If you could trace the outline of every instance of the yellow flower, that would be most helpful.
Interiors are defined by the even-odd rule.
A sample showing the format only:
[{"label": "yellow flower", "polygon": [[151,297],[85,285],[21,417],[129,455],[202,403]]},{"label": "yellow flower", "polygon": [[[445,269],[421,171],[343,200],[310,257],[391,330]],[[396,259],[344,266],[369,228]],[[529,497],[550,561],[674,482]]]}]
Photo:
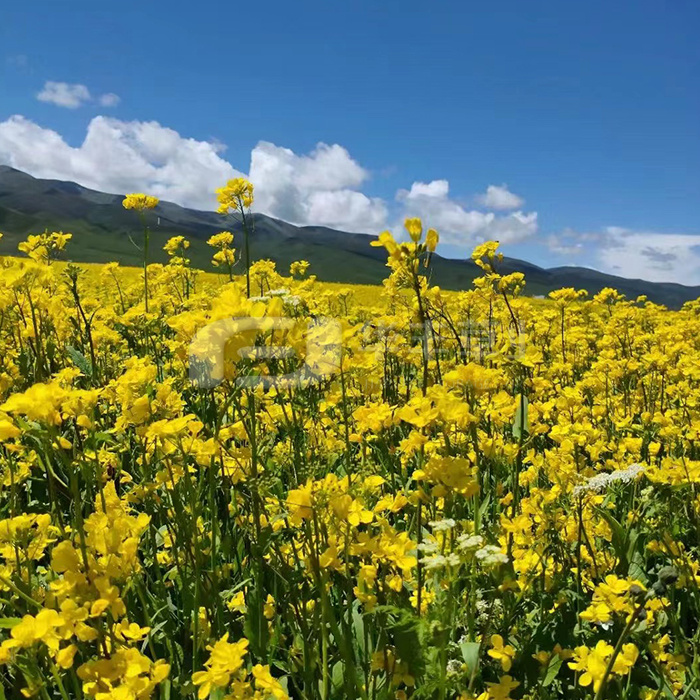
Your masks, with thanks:
[{"label": "yellow flower", "polygon": [[155,208],[159,204],[159,200],[157,197],[151,196],[141,193],[130,193],[132,194],[127,194],[122,203],[124,208],[131,210],[142,211]]},{"label": "yellow flower", "polygon": [[392,234],[388,231],[385,231],[380,233],[377,239],[370,242],[370,246],[375,247],[384,247],[391,255],[398,251],[398,246]]},{"label": "yellow flower", "polygon": [[233,244],[234,236],[230,231],[223,231],[219,233],[212,236],[207,240],[207,244],[213,247],[223,248],[224,249],[229,248]]},{"label": "yellow flower", "polygon": [[[520,683],[513,680],[511,676],[505,675],[499,679],[499,683],[487,683],[488,689],[488,694],[484,694],[488,700],[509,700],[511,691],[518,687]],[[484,696],[480,696],[481,699]]]},{"label": "yellow flower", "polygon": [[304,520],[310,519],[313,515],[313,500],[310,483],[301,488],[289,491],[286,503],[290,513],[290,522],[295,525],[299,525]]},{"label": "yellow flower", "polygon": [[513,646],[509,645],[504,645],[504,641],[502,636],[498,634],[494,634],[491,638],[492,649],[488,650],[488,655],[495,659],[500,661],[502,668],[505,672],[509,671],[512,665],[512,660],[515,654],[515,650]]},{"label": "yellow flower", "polygon": [[181,254],[186,249],[190,247],[190,242],[184,236],[181,235],[170,238],[165,244],[162,249],[172,256]]},{"label": "yellow flower", "polygon": [[435,251],[439,241],[439,235],[436,230],[432,228],[428,230],[426,237],[426,246],[427,250],[431,253]]},{"label": "yellow flower", "polygon": [[114,626],[114,632],[117,639],[124,640],[130,640],[134,641],[142,639],[147,635],[151,628],[147,627],[141,628],[137,623],[130,623],[125,619]]},{"label": "yellow flower", "polygon": [[214,644],[206,647],[211,652],[210,657],[205,664],[206,670],[193,673],[192,680],[195,685],[200,686],[197,697],[202,700],[210,695],[213,690],[227,687],[232,677],[243,665],[244,658],[247,653],[248,640],[243,638],[233,644],[228,642],[228,632]]},{"label": "yellow flower", "polygon": [[272,595],[268,594],[268,595],[263,607],[264,615],[268,620],[272,620],[274,618],[276,610],[275,607],[275,601]]},{"label": "yellow flower", "polygon": [[[614,650],[612,646],[603,640],[599,640],[593,649],[583,646],[577,647],[575,651],[574,660],[568,663],[570,668],[577,671],[583,671],[579,679],[579,684],[584,687],[592,684],[596,693],[600,687],[608,664]],[[631,668],[635,664],[639,654],[635,644],[624,644],[621,652],[616,659],[612,669],[613,674],[626,675]]]},{"label": "yellow flower", "polygon": [[244,178],[237,178],[228,181],[225,187],[216,190],[217,197],[219,204],[218,212],[225,215],[231,211],[237,211],[242,212],[253,204],[254,199],[253,194],[253,184]]},{"label": "yellow flower", "polygon": [[269,666],[263,666],[257,663],[252,670],[252,674],[255,680],[255,685],[256,691],[263,691],[264,695],[263,697],[268,698],[272,697],[276,700],[288,700],[289,696],[282,686],[271,676]]},{"label": "yellow flower", "polygon": [[8,420],[0,420],[0,440],[4,441],[15,438],[19,437],[21,434],[21,430]]},{"label": "yellow flower", "polygon": [[413,242],[417,243],[421,238],[423,229],[422,222],[420,218],[414,217],[416,218],[406,218],[404,222],[404,226],[409,235],[413,241]]},{"label": "yellow flower", "polygon": [[310,265],[309,261],[303,260],[291,262],[290,269],[290,275],[293,277],[304,277],[306,274]]},{"label": "yellow flower", "polygon": [[240,590],[234,594],[227,604],[228,609],[232,611],[232,612],[245,613],[247,608],[246,609],[245,596],[244,591]]},{"label": "yellow flower", "polygon": [[72,644],[59,650],[56,655],[56,661],[61,668],[67,669],[72,667],[75,655],[78,649],[76,645]]}]

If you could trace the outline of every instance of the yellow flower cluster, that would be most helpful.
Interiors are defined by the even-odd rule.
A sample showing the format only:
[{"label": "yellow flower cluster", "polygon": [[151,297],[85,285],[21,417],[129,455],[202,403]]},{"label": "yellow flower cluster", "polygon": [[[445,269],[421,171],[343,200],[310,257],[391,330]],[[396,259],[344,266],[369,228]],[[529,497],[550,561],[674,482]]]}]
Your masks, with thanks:
[{"label": "yellow flower cluster", "polygon": [[142,211],[155,208],[159,203],[159,198],[141,193],[132,193],[127,195],[123,201],[123,207],[129,210]]},{"label": "yellow flower cluster", "polygon": [[253,184],[244,178],[236,178],[228,181],[224,187],[216,190],[216,193],[219,205],[218,209],[219,213],[225,214],[231,211],[236,211],[240,212],[251,207],[254,199],[253,192]]},{"label": "yellow flower cluster", "polygon": [[[70,234],[32,236],[20,249],[30,257],[0,260],[0,681],[6,697],[91,698],[98,700],[323,698],[480,700],[692,697],[700,685],[697,633],[700,614],[698,532],[700,513],[700,301],[674,311],[606,288],[591,297],[582,290],[561,289],[542,299],[528,298],[522,274],[502,274],[499,244],[485,241],[471,255],[482,274],[470,289],[447,293],[430,282],[439,234],[408,218],[404,241],[385,231],[373,244],[387,252],[388,275],[381,288],[320,283],[301,259],[285,273],[270,260],[246,260],[246,277],[235,275],[234,233],[225,230],[209,238],[221,275],[191,269],[188,239],[176,235],[165,244],[169,264],[150,264],[145,254],[143,271],[111,264],[83,268],[54,261]],[[254,194],[250,182],[234,179],[218,193],[222,211],[246,215]],[[158,200],[134,193],[123,205],[142,214]],[[252,220],[241,234],[254,239]]]}]

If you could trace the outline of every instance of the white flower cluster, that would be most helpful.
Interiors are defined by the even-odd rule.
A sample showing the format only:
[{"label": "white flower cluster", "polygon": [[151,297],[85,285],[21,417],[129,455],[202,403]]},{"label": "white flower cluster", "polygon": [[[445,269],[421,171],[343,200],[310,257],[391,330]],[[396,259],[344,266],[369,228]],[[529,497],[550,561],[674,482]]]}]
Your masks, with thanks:
[{"label": "white flower cluster", "polygon": [[486,545],[476,551],[475,554],[476,558],[483,564],[487,566],[495,566],[495,565],[508,563],[509,559],[507,555],[501,552],[500,547],[493,545]]},{"label": "white flower cluster", "polygon": [[478,535],[471,535],[464,533],[457,538],[457,546],[460,551],[470,552],[476,550],[482,547],[484,541],[482,536]]},{"label": "white flower cluster", "polygon": [[447,664],[447,669],[446,667],[447,674],[452,675],[459,674],[462,672],[464,665],[463,661],[455,659],[450,659]]},{"label": "white flower cluster", "polygon": [[436,521],[431,521],[427,524],[432,528],[434,532],[447,531],[455,527],[456,523],[454,519],[448,518],[442,520]]},{"label": "white flower cluster", "polygon": [[295,307],[299,305],[302,301],[300,297],[290,294],[290,290],[285,288],[278,288],[280,289],[269,290],[267,294],[263,296],[258,296],[250,297],[248,301],[259,302],[267,302],[271,299],[277,297],[281,298],[284,303]]},{"label": "white flower cluster", "polygon": [[[479,598],[476,603],[477,623],[482,626],[488,624],[491,617],[497,618],[501,616],[503,611],[503,605],[501,600],[497,598],[487,601],[480,597]],[[468,641],[465,637],[459,641],[461,642]]]},{"label": "white flower cluster", "polygon": [[[427,539],[417,545],[417,549],[424,555],[421,562],[427,570],[449,567],[455,567],[468,560],[473,556],[484,566],[493,566],[509,562],[508,556],[501,551],[500,547],[493,545],[484,545],[484,538],[480,535],[464,533],[456,537],[456,546],[457,552],[453,552],[446,555],[440,554],[438,542],[434,539]],[[432,521],[428,523],[434,532],[446,532],[455,527],[456,523],[453,519],[448,518],[438,521]]]},{"label": "white flower cluster", "polygon": [[589,492],[599,493],[606,490],[613,484],[619,482],[625,484],[630,482],[645,471],[645,466],[640,464],[632,464],[628,468],[608,473],[602,473],[588,479],[583,483],[575,487],[573,491],[573,496],[579,496]]},{"label": "white flower cluster", "polygon": [[438,553],[438,543],[434,540],[428,540],[424,541],[417,545],[417,549],[423,553],[428,554]]},{"label": "white flower cluster", "polygon": [[449,566],[454,567],[461,565],[461,558],[455,553],[451,553],[446,555],[435,554],[431,556],[424,558],[422,562],[426,570],[431,570],[441,568],[445,568]]}]

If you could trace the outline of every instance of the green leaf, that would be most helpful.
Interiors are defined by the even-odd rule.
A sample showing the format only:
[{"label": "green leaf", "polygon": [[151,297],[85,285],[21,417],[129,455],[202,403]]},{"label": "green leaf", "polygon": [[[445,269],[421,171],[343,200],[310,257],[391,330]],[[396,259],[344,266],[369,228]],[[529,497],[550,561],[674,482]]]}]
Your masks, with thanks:
[{"label": "green leaf", "polygon": [[528,408],[529,407],[527,396],[520,394],[519,399],[513,423],[512,432],[514,438],[519,439],[521,438],[521,426],[525,433],[529,433]]},{"label": "green leaf", "polygon": [[104,442],[112,444],[116,444],[116,440],[115,440],[114,436],[107,432],[100,431],[95,433],[94,434],[94,439],[98,442]]},{"label": "green leaf", "polygon": [[424,652],[419,632],[419,620],[415,615],[402,611],[395,622],[389,621],[386,627],[392,638],[399,658],[406,663],[415,675],[421,675],[425,666]]},{"label": "green leaf", "polygon": [[5,629],[10,629],[16,625],[21,622],[21,618],[15,617],[7,617],[5,618],[0,618],[0,628]]},{"label": "green leaf", "polygon": [[91,364],[89,361],[81,352],[71,345],[66,345],[66,350],[71,360],[81,371],[85,376],[92,376],[93,373]]},{"label": "green leaf", "polygon": [[646,586],[649,582],[649,580],[645,570],[645,562],[643,556],[639,551],[635,550],[631,555],[629,564],[628,575],[630,578],[638,580]]},{"label": "green leaf", "polygon": [[352,615],[354,632],[354,636],[359,649],[364,656],[365,653],[365,645],[364,620],[362,615],[357,608],[355,608]]},{"label": "green leaf", "polygon": [[470,677],[474,672],[478,665],[479,659],[479,654],[481,645],[477,642],[465,642],[460,645],[461,652],[467,668],[467,673]]},{"label": "green leaf", "polygon": [[341,688],[344,683],[344,679],[345,669],[344,665],[341,661],[337,661],[333,666],[331,674],[331,678],[332,684],[334,688]]},{"label": "green leaf", "polygon": [[491,494],[488,492],[481,504],[479,509],[479,513],[480,521],[483,522],[484,516],[490,504],[491,500]]},{"label": "green leaf", "polygon": [[269,639],[269,635],[267,621],[263,616],[264,605],[262,595],[257,586],[250,591],[246,601],[247,605],[246,618],[244,625],[246,636],[250,642],[251,648],[256,655],[263,656],[266,647]]},{"label": "green leaf", "polygon": [[621,570],[626,574],[629,572],[628,549],[629,544],[628,539],[628,532],[614,516],[609,511],[604,508],[595,507],[595,511],[605,520],[611,529],[613,547],[620,563]]},{"label": "green leaf", "polygon": [[544,687],[548,687],[555,679],[562,664],[562,658],[558,655],[554,654],[549,662],[543,684]]}]

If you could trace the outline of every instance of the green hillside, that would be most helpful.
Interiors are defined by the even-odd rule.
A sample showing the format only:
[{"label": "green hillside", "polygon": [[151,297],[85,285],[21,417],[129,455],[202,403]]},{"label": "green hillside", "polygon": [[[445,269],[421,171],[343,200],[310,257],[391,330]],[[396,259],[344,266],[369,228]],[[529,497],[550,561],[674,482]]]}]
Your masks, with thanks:
[{"label": "green hillside", "polygon": [[[123,196],[92,191],[75,183],[38,179],[7,166],[0,166],[0,229],[5,235],[0,241],[0,255],[17,255],[17,245],[29,233],[41,232],[45,229],[70,231],[74,237],[68,249],[68,258],[80,262],[98,262],[117,261],[124,265],[138,265],[142,258],[137,245],[141,235],[136,217],[121,206]],[[385,251],[369,246],[372,236],[343,232],[323,227],[300,227],[260,214],[254,214],[255,231],[252,241],[252,259],[268,258],[275,261],[280,271],[285,272],[294,260],[305,259],[310,262],[312,271],[320,280],[348,283],[379,283],[386,276]],[[544,269],[520,260],[506,258],[503,265],[504,272],[521,271],[526,275],[528,294],[537,295],[565,286],[587,289],[592,295],[604,287],[614,287],[631,298],[644,294],[654,301],[674,308],[700,296],[700,287],[626,279],[579,267]],[[210,271],[212,250],[206,243],[207,238],[223,229],[237,232],[236,223],[215,213],[187,209],[172,203],[162,202],[149,215],[152,232],[153,262],[165,262],[167,257],[161,248],[172,235],[184,235],[191,241],[190,256],[193,266]],[[467,289],[480,271],[470,260],[454,260],[435,256],[432,282],[446,289]]]}]

